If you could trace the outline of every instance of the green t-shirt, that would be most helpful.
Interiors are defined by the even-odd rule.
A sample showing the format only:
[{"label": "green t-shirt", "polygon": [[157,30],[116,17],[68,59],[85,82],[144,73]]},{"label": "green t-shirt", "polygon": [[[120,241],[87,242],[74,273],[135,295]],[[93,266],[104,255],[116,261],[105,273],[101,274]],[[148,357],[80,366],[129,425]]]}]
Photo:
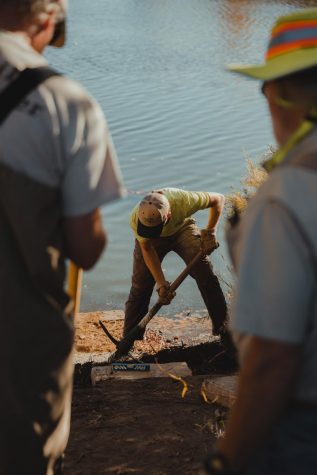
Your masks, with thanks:
[{"label": "green t-shirt", "polygon": [[[169,201],[171,209],[171,218],[167,224],[163,228],[161,235],[161,237],[167,237],[176,233],[184,224],[185,220],[198,211],[209,207],[210,200],[208,192],[194,192],[173,188],[165,188],[161,190]],[[130,225],[136,238],[141,242],[147,241],[147,238],[142,237],[137,234],[138,212],[139,203],[133,210],[130,216]]]}]

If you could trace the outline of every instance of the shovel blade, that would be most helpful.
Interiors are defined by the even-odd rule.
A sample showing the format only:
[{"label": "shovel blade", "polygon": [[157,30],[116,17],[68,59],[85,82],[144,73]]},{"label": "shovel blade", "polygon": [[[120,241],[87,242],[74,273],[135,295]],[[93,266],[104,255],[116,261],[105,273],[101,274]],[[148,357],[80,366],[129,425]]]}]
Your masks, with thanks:
[{"label": "shovel blade", "polygon": [[117,339],[113,337],[109,331],[101,320],[99,320],[99,323],[102,329],[107,336],[109,338],[112,343],[114,343],[117,348],[120,342]]}]

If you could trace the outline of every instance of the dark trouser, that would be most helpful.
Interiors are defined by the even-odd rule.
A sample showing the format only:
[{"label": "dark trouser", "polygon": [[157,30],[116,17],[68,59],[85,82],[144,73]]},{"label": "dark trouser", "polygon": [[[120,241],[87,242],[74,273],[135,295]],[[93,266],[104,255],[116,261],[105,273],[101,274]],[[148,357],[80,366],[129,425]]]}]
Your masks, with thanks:
[{"label": "dark trouser", "polygon": [[[73,368],[72,356],[74,333],[69,297],[64,291],[65,274],[64,241],[61,223],[62,217],[59,188],[48,187],[29,178],[0,163],[0,371],[0,475],[61,475],[59,462],[66,447],[69,433]],[[52,255],[59,256],[55,262]]]},{"label": "dark trouser", "polygon": [[[136,239],[134,252],[134,256],[132,280],[132,284],[126,305],[125,310],[124,335],[126,335],[147,313],[155,282],[144,261],[139,243]],[[195,279],[206,306],[213,325],[213,331],[216,332],[223,324],[226,320],[227,316],[227,308],[225,299],[217,277],[213,272],[212,266],[208,258],[204,257],[192,270],[190,275]],[[175,252],[188,264],[196,255],[200,250],[200,231],[196,224],[194,219],[190,219],[186,223],[174,236],[159,238],[153,241],[157,253],[161,262],[167,253],[171,251]]]},{"label": "dark trouser", "polygon": [[[61,475],[60,464],[60,459],[66,447],[69,432],[72,388],[73,355],[70,355],[51,377],[42,369],[39,361],[34,364],[21,354],[20,365],[21,371],[30,376],[30,387],[29,391],[15,388],[15,377],[21,379],[18,372],[11,377],[4,378],[0,403],[0,475]],[[1,376],[5,377],[6,371],[1,371]],[[37,381],[33,383],[36,377]]]},{"label": "dark trouser", "polygon": [[[69,434],[72,387],[73,357],[71,353],[53,374],[48,374],[40,359],[44,355],[38,354],[38,361],[30,361],[26,350],[25,354],[20,354],[19,368],[12,374],[7,372],[7,368],[1,369],[2,384],[0,400],[0,475],[61,475],[61,458],[66,446]],[[22,387],[21,380],[29,378],[29,388]],[[21,376],[22,371],[25,376]]]},{"label": "dark trouser", "polygon": [[312,410],[289,408],[276,424],[263,447],[255,455],[254,459],[245,475],[315,475],[317,472],[317,410]]},{"label": "dark trouser", "polygon": [[70,423],[73,367],[73,330],[72,319],[53,307],[38,291],[22,270],[17,267],[11,255],[12,275],[8,272],[5,280],[0,268],[0,379],[1,383],[0,396],[0,475],[62,475],[58,468],[59,460],[65,450],[68,438]]}]

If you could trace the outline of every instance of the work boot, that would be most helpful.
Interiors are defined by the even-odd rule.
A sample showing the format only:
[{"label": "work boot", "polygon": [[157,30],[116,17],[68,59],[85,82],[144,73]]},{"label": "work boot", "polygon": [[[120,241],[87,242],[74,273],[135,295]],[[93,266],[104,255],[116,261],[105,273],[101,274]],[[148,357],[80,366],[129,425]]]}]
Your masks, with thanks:
[{"label": "work boot", "polygon": [[232,338],[230,330],[228,328],[228,322],[224,322],[220,327],[216,328],[213,329],[213,334],[214,336],[218,336],[220,337],[220,341],[222,345],[226,350],[234,355],[235,355],[237,351]]},{"label": "work boot", "polygon": [[216,327],[213,323],[213,327],[212,332],[213,336],[221,336],[222,332],[223,333],[225,326],[226,325],[222,324],[221,325]]},{"label": "work boot", "polygon": [[233,341],[231,333],[228,328],[227,326],[223,326],[223,327],[219,334],[220,338],[220,342],[223,347],[224,348],[229,359],[238,364],[238,358],[237,349]]}]

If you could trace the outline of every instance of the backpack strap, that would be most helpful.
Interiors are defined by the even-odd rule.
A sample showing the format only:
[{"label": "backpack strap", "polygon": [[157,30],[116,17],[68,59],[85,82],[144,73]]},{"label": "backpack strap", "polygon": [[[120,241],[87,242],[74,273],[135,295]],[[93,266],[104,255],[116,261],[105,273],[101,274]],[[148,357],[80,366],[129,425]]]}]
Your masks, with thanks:
[{"label": "backpack strap", "polygon": [[0,126],[14,108],[18,106],[19,104],[30,92],[47,79],[53,76],[60,75],[60,73],[48,67],[44,66],[45,67],[31,68],[27,68],[22,71],[14,81],[10,83],[0,95]]}]

